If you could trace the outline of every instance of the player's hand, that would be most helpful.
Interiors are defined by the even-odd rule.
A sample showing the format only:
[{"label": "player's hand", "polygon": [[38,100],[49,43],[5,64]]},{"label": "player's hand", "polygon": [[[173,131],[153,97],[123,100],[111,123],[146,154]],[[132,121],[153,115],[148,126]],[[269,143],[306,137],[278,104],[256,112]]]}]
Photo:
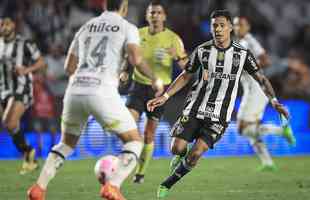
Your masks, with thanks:
[{"label": "player's hand", "polygon": [[172,47],[166,49],[167,53],[171,56],[176,60],[177,58],[177,53],[176,48]]},{"label": "player's hand", "polygon": [[155,97],[159,97],[164,91],[164,85],[162,81],[163,80],[157,79],[155,80],[153,80],[152,83],[152,87],[155,92]]},{"label": "player's hand", "polygon": [[163,104],[169,99],[164,96],[160,96],[148,101],[147,104],[147,109],[149,112],[153,112],[155,108],[163,105]]},{"label": "player's hand", "polygon": [[24,66],[16,66],[15,69],[15,73],[19,76],[21,76],[25,75],[29,73],[28,69]]},{"label": "player's hand", "polygon": [[277,112],[283,115],[283,117],[284,115],[286,119],[289,119],[290,115],[289,117],[289,113],[288,111],[283,104],[280,103],[276,100],[271,100],[271,104],[274,109],[278,111]]}]

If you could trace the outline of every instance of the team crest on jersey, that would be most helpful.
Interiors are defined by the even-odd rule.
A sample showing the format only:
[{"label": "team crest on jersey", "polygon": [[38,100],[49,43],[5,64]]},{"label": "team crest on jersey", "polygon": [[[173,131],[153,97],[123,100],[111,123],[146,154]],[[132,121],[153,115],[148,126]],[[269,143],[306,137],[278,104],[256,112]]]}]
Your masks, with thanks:
[{"label": "team crest on jersey", "polygon": [[233,65],[234,67],[238,67],[240,64],[240,56],[235,54],[233,57]]},{"label": "team crest on jersey", "polygon": [[206,108],[206,112],[210,112],[213,113],[214,111],[214,107],[212,106],[207,106]]},{"label": "team crest on jersey", "polygon": [[218,52],[217,59],[219,61],[224,61],[225,53],[223,52]]}]

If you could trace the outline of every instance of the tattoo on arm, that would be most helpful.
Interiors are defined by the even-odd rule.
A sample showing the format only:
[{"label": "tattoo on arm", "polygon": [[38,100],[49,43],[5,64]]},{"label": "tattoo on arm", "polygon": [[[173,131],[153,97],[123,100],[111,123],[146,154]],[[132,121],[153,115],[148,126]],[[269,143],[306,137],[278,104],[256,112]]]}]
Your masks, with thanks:
[{"label": "tattoo on arm", "polygon": [[255,80],[258,81],[258,82],[266,95],[269,99],[275,98],[275,93],[273,88],[270,82],[266,77],[265,75],[264,75],[259,71],[257,72],[252,75]]}]

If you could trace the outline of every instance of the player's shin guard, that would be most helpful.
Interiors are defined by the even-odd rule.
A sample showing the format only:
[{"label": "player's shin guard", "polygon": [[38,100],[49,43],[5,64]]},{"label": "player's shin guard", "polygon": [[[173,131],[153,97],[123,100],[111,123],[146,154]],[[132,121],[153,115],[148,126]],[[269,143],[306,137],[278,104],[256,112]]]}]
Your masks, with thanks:
[{"label": "player's shin guard", "polygon": [[120,187],[123,182],[135,168],[142,150],[143,144],[142,142],[138,141],[132,141],[127,143],[123,145],[123,150],[119,156],[120,160],[120,164],[118,169],[115,175],[111,178],[110,183],[115,186]]},{"label": "player's shin guard", "polygon": [[73,151],[73,149],[69,146],[63,143],[59,143],[53,147],[50,153],[49,153],[45,163],[38,179],[37,183],[42,189],[46,190],[48,184],[50,180],[52,180],[56,174],[59,168],[63,165],[64,161]]},{"label": "player's shin guard", "polygon": [[186,158],[182,160],[175,170],[173,174],[168,177],[165,181],[160,184],[163,186],[164,186],[169,189],[176,183],[184,176],[191,171],[193,167],[191,167],[188,163],[188,162]]},{"label": "player's shin guard", "polygon": [[254,150],[258,156],[261,161],[263,166],[271,166],[273,165],[273,161],[269,152],[267,148],[263,142],[259,140],[257,140],[251,139],[250,142],[253,147]]}]

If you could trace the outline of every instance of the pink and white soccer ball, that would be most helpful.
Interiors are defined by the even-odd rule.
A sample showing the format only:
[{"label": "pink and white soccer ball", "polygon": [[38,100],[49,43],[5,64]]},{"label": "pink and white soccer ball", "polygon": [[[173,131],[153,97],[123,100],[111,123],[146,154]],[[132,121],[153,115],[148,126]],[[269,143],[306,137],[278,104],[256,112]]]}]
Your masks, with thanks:
[{"label": "pink and white soccer ball", "polygon": [[119,158],[115,156],[111,155],[108,155],[101,157],[96,163],[94,170],[96,176],[100,183],[104,184],[105,182],[110,180],[113,175],[114,175],[118,168],[119,162]]}]

